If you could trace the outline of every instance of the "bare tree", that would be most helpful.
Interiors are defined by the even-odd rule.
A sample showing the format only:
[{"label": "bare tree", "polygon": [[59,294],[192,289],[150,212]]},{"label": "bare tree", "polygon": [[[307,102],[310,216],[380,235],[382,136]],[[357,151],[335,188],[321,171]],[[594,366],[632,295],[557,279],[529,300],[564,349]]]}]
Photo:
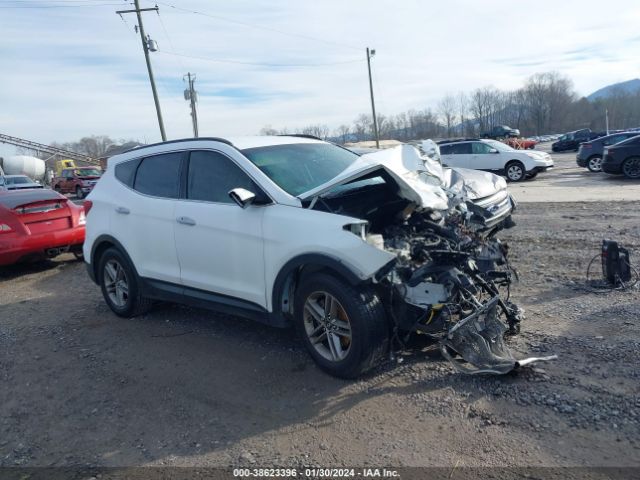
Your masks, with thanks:
[{"label": "bare tree", "polygon": [[310,125],[299,130],[298,133],[305,135],[309,135],[323,139],[327,139],[329,135],[329,126],[322,124],[318,124],[316,125]]},{"label": "bare tree", "polygon": [[451,137],[452,128],[455,121],[457,117],[456,114],[458,107],[456,99],[453,95],[448,94],[441,99],[438,105],[438,111],[443,121],[446,128],[446,136]]},{"label": "bare tree", "polygon": [[338,127],[336,131],[336,137],[339,138],[340,143],[343,144],[347,143],[351,131],[351,127],[349,125],[343,124]]},{"label": "bare tree", "polygon": [[270,125],[265,125],[260,131],[260,135],[270,136],[279,134],[278,130],[271,127],[273,126]]}]

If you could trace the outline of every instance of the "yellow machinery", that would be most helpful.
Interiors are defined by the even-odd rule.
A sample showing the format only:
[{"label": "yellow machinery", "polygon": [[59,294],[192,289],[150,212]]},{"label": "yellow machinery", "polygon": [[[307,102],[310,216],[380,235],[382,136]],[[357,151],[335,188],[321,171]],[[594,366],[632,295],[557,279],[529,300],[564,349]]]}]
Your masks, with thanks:
[{"label": "yellow machinery", "polygon": [[64,159],[56,161],[55,166],[55,175],[56,177],[60,177],[63,169],[71,168],[75,168],[77,167],[74,161],[75,160],[67,159]]}]

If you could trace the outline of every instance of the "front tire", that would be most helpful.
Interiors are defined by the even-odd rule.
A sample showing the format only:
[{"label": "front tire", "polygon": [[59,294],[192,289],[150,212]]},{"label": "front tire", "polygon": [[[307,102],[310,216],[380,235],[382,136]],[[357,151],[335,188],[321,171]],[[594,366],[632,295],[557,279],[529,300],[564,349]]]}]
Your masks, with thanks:
[{"label": "front tire", "polygon": [[103,296],[108,306],[116,315],[127,318],[143,314],[148,311],[152,304],[151,300],[142,296],[138,278],[131,264],[121,251],[113,247],[108,249],[100,256],[97,273]]},{"label": "front tire", "polygon": [[83,194],[82,190],[80,186],[77,186],[75,191],[77,199],[83,199]]},{"label": "front tire", "polygon": [[623,162],[622,168],[622,172],[627,178],[632,179],[640,179],[640,157],[630,157]]},{"label": "front tire", "polygon": [[587,162],[587,167],[589,171],[594,173],[601,172],[602,170],[602,157],[598,156],[594,156],[590,158],[589,158]]},{"label": "front tire", "polygon": [[522,162],[518,161],[511,161],[506,165],[505,170],[505,175],[509,181],[516,182],[523,181],[526,177],[526,170]]},{"label": "front tire", "polygon": [[296,291],[294,314],[295,327],[308,352],[319,367],[333,376],[344,378],[355,378],[374,367],[384,355],[388,347],[388,327],[384,309],[380,300],[373,290],[367,286],[354,287],[340,279],[325,273],[316,273],[304,278]]}]

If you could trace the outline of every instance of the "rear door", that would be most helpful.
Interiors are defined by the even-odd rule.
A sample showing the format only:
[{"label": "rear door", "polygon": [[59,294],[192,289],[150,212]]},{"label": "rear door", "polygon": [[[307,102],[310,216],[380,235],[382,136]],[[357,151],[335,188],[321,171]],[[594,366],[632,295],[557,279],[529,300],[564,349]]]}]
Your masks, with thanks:
[{"label": "rear door", "polygon": [[451,167],[470,168],[471,155],[472,151],[470,142],[460,142],[446,145],[441,148],[441,158],[444,165]]},{"label": "rear door", "polygon": [[175,213],[175,239],[181,270],[182,282],[184,286],[246,301],[266,308],[266,293],[264,273],[264,252],[262,224],[264,211],[267,206],[252,205],[244,209],[233,202],[227,193],[234,188],[243,188],[257,194],[256,203],[269,203],[268,198],[243,169],[228,156],[219,151],[211,150],[196,150],[191,152],[185,174],[183,198],[177,202]]},{"label": "rear door", "polygon": [[180,284],[180,272],[174,238],[176,201],[180,190],[180,174],[185,156],[184,152],[170,152],[146,157],[121,163],[116,166],[115,177],[128,188],[121,188],[111,201],[111,230],[130,256],[140,276],[176,284]]}]

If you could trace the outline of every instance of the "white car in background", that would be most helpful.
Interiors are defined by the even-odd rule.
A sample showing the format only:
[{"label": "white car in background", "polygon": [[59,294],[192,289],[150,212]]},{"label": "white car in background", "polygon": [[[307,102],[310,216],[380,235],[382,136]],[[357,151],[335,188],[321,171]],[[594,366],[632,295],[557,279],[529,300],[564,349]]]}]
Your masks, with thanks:
[{"label": "white car in background", "polygon": [[442,162],[444,166],[490,171],[504,175],[510,181],[516,182],[529,178],[533,178],[539,173],[554,168],[553,160],[549,154],[544,152],[517,150],[499,141],[484,139],[466,139],[464,140],[451,140],[439,142]]}]

